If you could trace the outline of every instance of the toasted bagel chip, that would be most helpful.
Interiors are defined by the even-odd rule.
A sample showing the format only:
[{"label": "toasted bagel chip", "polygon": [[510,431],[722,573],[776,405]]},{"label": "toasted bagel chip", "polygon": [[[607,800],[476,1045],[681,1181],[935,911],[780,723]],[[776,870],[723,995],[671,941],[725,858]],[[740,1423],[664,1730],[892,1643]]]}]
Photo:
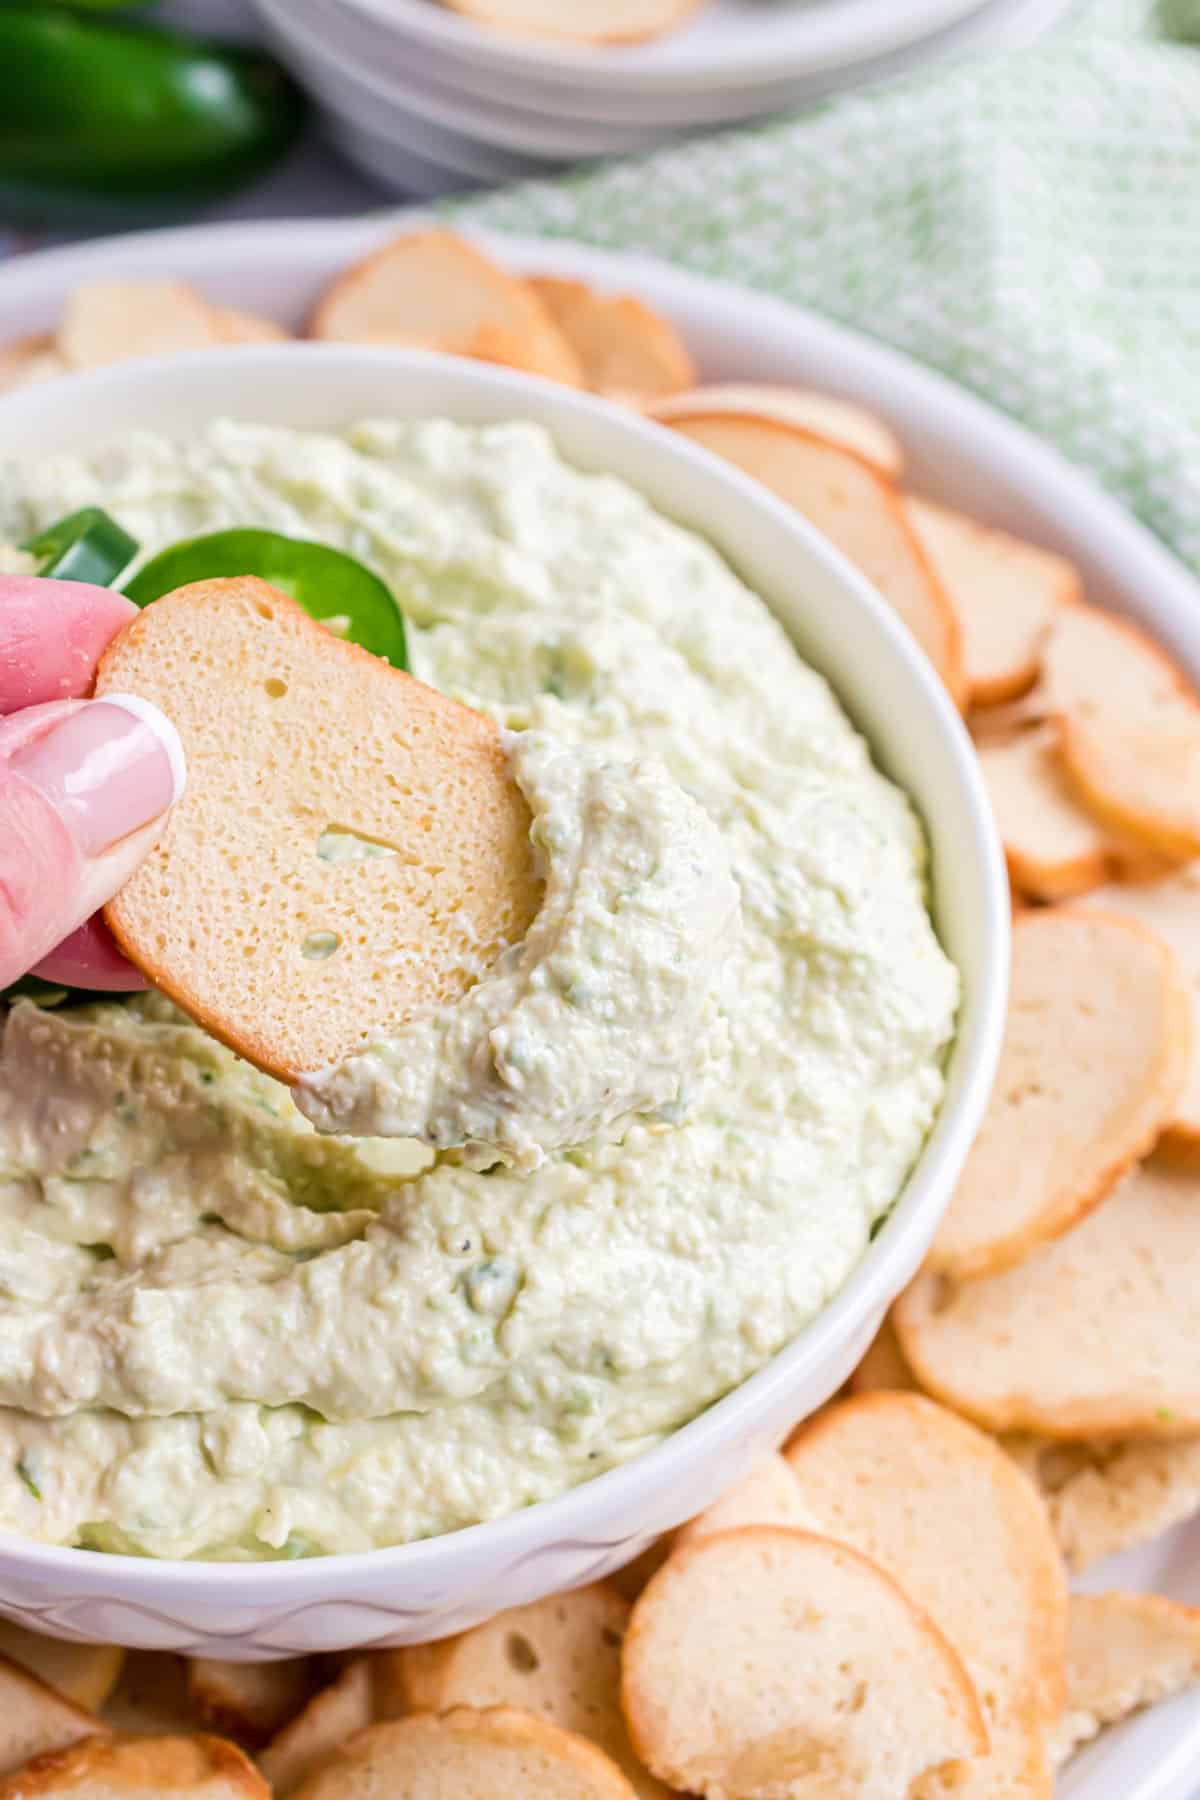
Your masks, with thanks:
[{"label": "toasted bagel chip", "polygon": [[72,1800],[271,1800],[270,1788],[241,1751],[230,1742],[204,1735],[122,1739],[91,1737],[68,1748],[45,1752],[0,1782],[0,1800],[54,1800],[58,1796],[70,1796]]},{"label": "toasted bagel chip", "polygon": [[215,305],[212,309],[215,316],[217,328],[223,341],[231,343],[259,343],[283,341],[290,339],[291,334],[274,321],[239,309]]},{"label": "toasted bagel chip", "polygon": [[886,1315],[874,1339],[847,1383],[848,1393],[857,1395],[883,1391],[896,1392],[917,1391],[918,1385],[902,1353],[890,1316]]},{"label": "toasted bagel chip", "polygon": [[890,482],[864,459],[829,440],[771,417],[719,413],[684,417],[671,422],[671,427],[749,474],[793,506],[830,539],[880,591],[915,637],[958,704],[965,693],[959,624],[953,608],[933,572]]},{"label": "toasted bagel chip", "polygon": [[1067,559],[926,500],[910,497],[906,502],[909,518],[961,622],[966,681],[971,705],[984,707],[1016,698],[1033,687],[1040,673],[1042,652],[1058,609],[1083,597],[1079,573]]},{"label": "toasted bagel chip", "polygon": [[93,280],[78,285],[67,298],[57,336],[57,350],[72,368],[83,369],[112,363],[129,358],[211,347],[225,341],[217,311],[188,285],[178,281],[121,281]]},{"label": "toasted bagel chip", "polygon": [[634,1800],[633,1790],[614,1763],[591,1743],[544,1720],[504,1706],[482,1711],[459,1707],[440,1717],[425,1713],[372,1726],[348,1740],[334,1757],[293,1791],[297,1800],[433,1800],[491,1800],[491,1796],[520,1796],[522,1800]]},{"label": "toasted bagel chip", "polygon": [[924,1389],[994,1431],[1029,1433],[1070,1440],[1110,1437],[1183,1437],[1200,1434],[1200,1368],[1194,1353],[1195,1298],[1200,1282],[1200,1175],[1156,1158],[1133,1169],[1101,1204],[1065,1235],[1035,1250],[1025,1262],[1002,1273],[955,1285],[934,1271],[924,1271],[895,1304],[893,1316],[902,1349]]},{"label": "toasted bagel chip", "polygon": [[774,1452],[760,1461],[749,1474],[701,1513],[686,1523],[674,1535],[673,1548],[678,1549],[706,1537],[748,1526],[787,1526],[809,1531],[819,1529],[805,1503],[792,1471],[783,1453]]},{"label": "toasted bagel chip", "polygon": [[1014,699],[987,706],[972,705],[966,722],[976,746],[1005,743],[1050,721],[1051,716],[1045,703],[1045,691],[1040,678],[1035,686]]},{"label": "toasted bagel chip", "polygon": [[259,1754],[259,1766],[277,1800],[284,1800],[299,1784],[324,1766],[348,1739],[371,1724],[374,1717],[372,1663],[367,1657],[360,1657],[347,1664],[330,1684],[320,1690]]},{"label": "toasted bagel chip", "polygon": [[631,1603],[638,1598],[650,1579],[667,1559],[673,1544],[674,1534],[668,1531],[653,1541],[635,1558],[614,1572],[608,1579],[610,1584],[623,1598]]},{"label": "toasted bagel chip", "polygon": [[440,347],[449,353],[510,368],[572,385],[578,385],[574,369],[568,371],[562,360],[561,349],[557,341],[547,337],[543,328],[518,330],[500,324],[484,323],[470,337],[458,342],[446,342]]},{"label": "toasted bagel chip", "polygon": [[695,8],[699,0],[575,0],[566,8],[557,0],[445,0],[453,9],[492,29],[519,36],[587,44],[635,43],[661,36],[679,27]]},{"label": "toasted bagel chip", "polygon": [[975,1693],[959,1657],[930,1618],[875,1564],[843,1544],[785,1527],[746,1527],[700,1539],[673,1554],[636,1604],[624,1651],[623,1702],[634,1746],[660,1778],[690,1793],[712,1797],[778,1795],[794,1800],[828,1800],[829,1795],[905,1795],[918,1775],[985,1750],[987,1739]]},{"label": "toasted bagel chip", "polygon": [[1113,879],[1132,880],[1159,878],[1165,869],[1161,861],[1097,821],[1074,793],[1063,770],[1058,726],[1052,720],[1026,731],[995,736],[985,731],[976,746],[1013,886],[1022,898],[1046,903],[1074,899]]},{"label": "toasted bagel chip", "polygon": [[36,1633],[8,1620],[0,1619],[0,1655],[22,1666],[59,1694],[79,1707],[94,1711],[102,1707],[115,1688],[125,1661],[126,1652],[120,1647],[67,1642]]},{"label": "toasted bagel chip", "polygon": [[48,335],[34,335],[11,342],[0,349],[0,394],[67,373],[70,366],[57,349],[54,338]]},{"label": "toasted bagel chip", "polygon": [[[46,1752],[55,1752],[95,1735],[106,1736],[109,1730],[93,1713],[73,1703],[19,1663],[0,1654],[0,1774],[5,1776]],[[0,1795],[7,1784],[0,1783]]]},{"label": "toasted bagel chip", "polygon": [[772,383],[730,382],[709,384],[658,400],[646,410],[659,422],[669,425],[687,417],[722,414],[759,415],[812,433],[859,456],[893,482],[902,474],[904,455],[901,443],[889,426],[875,414],[849,400],[813,390]]},{"label": "toasted bagel chip", "polygon": [[310,337],[340,341],[397,342],[480,355],[464,347],[481,342],[507,346],[511,356],[520,345],[520,366],[571,386],[583,386],[583,375],[576,355],[528,284],[506,272],[470,243],[452,233],[440,230],[408,234],[392,241],[337,278],[318,303],[309,324]]},{"label": "toasted bagel chip", "polygon": [[603,293],[582,282],[552,277],[532,277],[528,283],[578,357],[587,386],[600,394],[644,404],[687,388],[696,378],[690,354],[672,323],[632,295]]},{"label": "toasted bagel chip", "polygon": [[[107,909],[108,922],[127,955],[206,1029],[270,1073],[291,1081],[352,1053],[420,1009],[458,998],[487,961],[524,935],[541,899],[529,838],[530,816],[494,724],[324,629],[290,599],[253,577],[195,583],[148,606],[114,641],[98,669],[96,695],[118,691],[155,701],[177,725],[186,750],[189,782],[155,850]],[[321,859],[317,843],[331,826],[396,851],[342,865]]]},{"label": "toasted bagel chip", "polygon": [[[1022,1433],[997,1435],[993,1439],[1040,1494],[1062,1557],[1070,1570],[1080,1573],[1104,1558],[1152,1538],[1200,1510],[1200,1439],[1159,1440],[1094,1440],[1068,1442]],[[850,1397],[880,1393],[922,1392],[904,1357],[889,1317],[845,1390]]]},{"label": "toasted bagel chip", "polygon": [[1063,764],[1085,804],[1111,828],[1139,838],[1156,854],[1185,860],[1200,855],[1200,707],[1193,722],[1191,702],[1175,706],[1176,719],[1140,729],[1128,724],[1110,741],[1105,725],[1065,715],[1061,723]]},{"label": "toasted bagel chip", "polygon": [[1059,1765],[1104,1728],[1142,1708],[1160,1702],[1200,1681],[1200,1608],[1184,1606],[1160,1596],[1137,1593],[1111,1592],[1071,1596],[1067,1701],[1052,1741],[1052,1759]]},{"label": "toasted bagel chip", "polygon": [[1192,1065],[1192,994],[1185,971],[1168,944],[1132,919],[1074,908],[1026,912],[1014,921],[1012,968],[1005,1036],[991,1102],[926,1261],[928,1267],[958,1281],[991,1274],[1019,1263],[1039,1244],[1064,1233],[1103,1198],[1130,1166],[1151,1150],[1185,1087]]},{"label": "toasted bagel chip", "polygon": [[629,1620],[630,1605],[606,1583],[597,1583],[513,1609],[457,1637],[404,1650],[382,1653],[376,1664],[377,1705],[381,1718],[413,1711],[444,1713],[460,1705],[478,1710],[508,1705],[595,1742],[619,1766],[640,1800],[667,1800],[669,1791],[639,1763],[630,1744],[620,1704],[621,1647]]},{"label": "toasted bagel chip", "polygon": [[[1144,1542],[1200,1511],[1200,1438],[1161,1441],[1115,1440],[1061,1441],[1019,1433],[997,1436],[996,1442],[1040,1492],[1060,1552],[1069,1569],[1080,1573],[1104,1558]],[[921,1391],[915,1377],[905,1360],[889,1316],[848,1385],[850,1393]]]},{"label": "toasted bagel chip", "polygon": [[792,1470],[782,1453],[773,1453],[757,1464],[750,1474],[676,1533],[674,1543],[677,1548],[717,1533],[747,1526],[767,1525],[790,1526],[805,1530],[819,1529],[806,1505]]},{"label": "toasted bagel chip", "polygon": [[451,356],[484,362],[556,380],[562,379],[553,362],[553,351],[548,365],[546,345],[537,333],[517,331],[508,326],[486,323],[463,338],[444,337],[440,340],[396,334],[355,340],[362,343],[373,343],[384,347],[414,350],[437,356]]},{"label": "toasted bagel chip", "polygon": [[1200,1437],[1171,1440],[1089,1440],[1072,1444],[1030,1436],[1009,1436],[1000,1441],[1042,1492],[1062,1555],[1071,1570],[1081,1572],[1107,1557],[1144,1542],[1200,1511]]},{"label": "toasted bagel chip", "polygon": [[187,1734],[195,1724],[187,1692],[186,1665],[182,1656],[142,1650],[128,1653],[116,1688],[105,1704],[102,1715],[106,1724],[119,1736],[145,1736],[160,1737]]},{"label": "toasted bagel chip", "polygon": [[1128,622],[1092,607],[1076,606],[1061,609],[1045,647],[1042,684],[1045,699],[1061,723],[1063,766],[1082,801],[1099,820],[1158,854],[1182,860],[1200,855],[1200,700],[1186,678],[1157,644]]},{"label": "toasted bagel chip", "polygon": [[1200,862],[1183,866],[1155,881],[1106,886],[1087,895],[1082,905],[1137,920],[1172,947],[1191,985],[1193,1013],[1193,1049],[1188,1080],[1163,1130],[1161,1150],[1186,1160],[1200,1160]]},{"label": "toasted bagel chip", "polygon": [[303,1657],[256,1663],[234,1663],[205,1658],[188,1658],[187,1689],[190,1704],[199,1720],[253,1748],[267,1743],[300,1711],[315,1689],[318,1677],[311,1659]]},{"label": "toasted bagel chip", "polygon": [[989,1798],[1043,1785],[1045,1726],[1058,1714],[1064,1691],[1067,1588],[1048,1517],[1035,1490],[992,1439],[921,1395],[881,1392],[833,1404],[802,1426],[786,1453],[804,1500],[821,1530],[872,1559],[931,1617],[959,1654],[977,1690],[991,1742],[989,1752],[963,1774],[963,1791]]}]

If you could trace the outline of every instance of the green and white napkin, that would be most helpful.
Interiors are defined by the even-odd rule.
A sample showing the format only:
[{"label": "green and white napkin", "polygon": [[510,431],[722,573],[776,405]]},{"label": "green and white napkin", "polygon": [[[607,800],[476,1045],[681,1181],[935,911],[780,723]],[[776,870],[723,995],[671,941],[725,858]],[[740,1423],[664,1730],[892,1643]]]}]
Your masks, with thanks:
[{"label": "green and white napkin", "polygon": [[1035,49],[970,60],[747,129],[726,132],[628,161],[455,204],[455,217],[491,228],[639,250],[800,303],[894,344],[973,388],[1086,465],[1200,573],[1200,0],[1088,0]]}]

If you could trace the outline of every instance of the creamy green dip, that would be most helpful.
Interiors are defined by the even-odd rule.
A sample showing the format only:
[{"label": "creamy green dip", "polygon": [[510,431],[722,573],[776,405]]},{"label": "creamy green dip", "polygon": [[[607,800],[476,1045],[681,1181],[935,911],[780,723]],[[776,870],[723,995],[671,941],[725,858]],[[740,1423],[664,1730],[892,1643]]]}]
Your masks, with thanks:
[{"label": "creamy green dip", "polygon": [[[158,1555],[257,1557],[365,1548],[448,1530],[548,1497],[652,1444],[757,1369],[838,1291],[902,1186],[938,1110],[959,987],[926,912],[924,840],[913,812],[769,613],[705,542],[660,518],[622,481],[572,471],[534,426],[367,423],[340,439],[225,423],[185,446],[134,436],[92,455],[2,471],[0,538],[14,541],[78,505],[102,503],[151,551],[196,532],[253,524],[322,539],[369,562],[393,585],[408,615],[414,671],[533,744],[525,777],[545,817],[583,820],[623,795],[629,829],[547,846],[547,871],[587,868],[610,901],[621,855],[636,862],[643,901],[596,924],[611,954],[598,979],[579,911],[543,909],[526,967],[556,970],[534,1007],[516,964],[501,963],[457,1007],[462,1043],[393,1040],[349,1095],[311,1083],[304,1102],[327,1122],[388,1124],[469,1148],[418,1150],[400,1141],[319,1136],[286,1092],[185,1022],[158,997],[51,1012],[16,1006],[0,1047],[0,1523],[36,1538]],[[491,1030],[508,1026],[511,1068],[530,1065],[517,1105],[472,1053]],[[587,1043],[617,1077],[615,1098],[587,1065]],[[327,854],[353,880],[358,849],[331,842]]]},{"label": "creamy green dip", "polygon": [[726,1031],[712,992],[739,927],[738,892],[719,829],[658,761],[615,761],[600,747],[561,744],[552,734],[525,732],[508,737],[514,773],[531,805],[533,839],[545,881],[543,904],[524,942],[510,947],[461,999],[296,1087],[299,1108],[323,1131],[414,1138],[439,1149],[458,1148],[480,1169],[501,1160],[524,1171],[641,1113],[680,1122],[685,1091],[695,1092]]}]

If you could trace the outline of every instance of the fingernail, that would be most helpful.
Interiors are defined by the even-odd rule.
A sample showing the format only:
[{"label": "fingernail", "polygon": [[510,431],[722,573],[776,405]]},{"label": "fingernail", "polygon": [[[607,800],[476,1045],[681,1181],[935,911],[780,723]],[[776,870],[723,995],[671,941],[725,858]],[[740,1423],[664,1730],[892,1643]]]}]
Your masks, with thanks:
[{"label": "fingernail", "polygon": [[183,793],[186,760],[176,727],[153,705],[135,696],[109,695],[86,704],[12,757],[9,768],[41,791],[61,814],[84,856],[98,856],[166,811]]}]

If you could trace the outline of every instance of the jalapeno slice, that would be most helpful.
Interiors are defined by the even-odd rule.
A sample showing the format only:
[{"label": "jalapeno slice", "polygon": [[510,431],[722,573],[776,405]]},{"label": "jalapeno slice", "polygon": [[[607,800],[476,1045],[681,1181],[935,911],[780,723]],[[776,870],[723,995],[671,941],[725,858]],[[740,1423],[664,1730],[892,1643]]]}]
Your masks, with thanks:
[{"label": "jalapeno slice", "polygon": [[387,584],[357,559],[325,545],[261,529],[238,528],[184,540],[153,557],[126,585],[124,591],[138,606],[146,606],[164,594],[194,581],[253,574],[290,595],[310,616],[403,671],[410,667],[404,618]]},{"label": "jalapeno slice", "polygon": [[110,516],[99,507],[90,507],[75,512],[54,523],[20,546],[39,561],[37,575],[107,587],[112,586],[137,555],[138,543]]}]

